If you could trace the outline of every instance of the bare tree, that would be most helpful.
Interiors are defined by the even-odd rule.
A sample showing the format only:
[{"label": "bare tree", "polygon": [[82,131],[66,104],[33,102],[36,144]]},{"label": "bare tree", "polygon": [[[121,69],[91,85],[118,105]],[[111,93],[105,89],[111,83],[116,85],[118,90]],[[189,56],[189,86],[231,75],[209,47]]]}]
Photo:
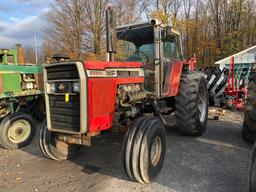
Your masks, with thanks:
[{"label": "bare tree", "polygon": [[104,36],[105,24],[105,11],[108,5],[109,1],[110,0],[86,0],[85,7],[85,12],[86,21],[85,19],[86,28],[86,32],[84,37],[85,39],[85,43],[88,45],[92,45],[94,55],[95,54],[99,54],[102,47],[102,41]]},{"label": "bare tree", "polygon": [[84,32],[86,28],[85,22],[84,7],[86,0],[56,0],[55,4],[50,7],[50,11],[48,15],[49,25],[45,31],[45,42],[44,46],[46,53],[50,51],[46,49],[52,49],[58,51],[62,51],[70,55],[72,58],[79,59],[81,58],[82,50],[82,41]]},{"label": "bare tree", "polygon": [[152,5],[152,0],[112,0],[113,5],[116,6],[117,10],[117,18],[118,24],[125,24],[135,22],[141,19],[142,14],[145,13],[147,17],[149,12],[149,6]]},{"label": "bare tree", "polygon": [[186,45],[185,45],[186,47],[185,54],[188,59],[191,55],[190,54],[189,37],[190,39],[189,26],[190,28],[189,23],[190,17],[192,6],[192,0],[183,0],[184,13],[185,17],[185,19],[186,23],[185,21],[186,28],[185,26],[186,30],[185,28],[186,32]]},{"label": "bare tree", "polygon": [[174,27],[180,31],[184,37],[185,53],[188,59],[195,52],[202,63],[203,62],[205,66],[217,60],[255,44],[256,38],[256,5],[255,0],[159,0],[66,0],[55,0],[55,4],[51,5],[49,16],[49,24],[46,28],[44,45],[45,53],[65,52],[74,58],[79,58],[92,55],[96,59],[101,58],[105,46],[105,10],[109,4],[116,6],[117,22],[121,24],[136,22],[152,15],[156,9],[156,2],[158,2],[161,15],[167,15],[168,17],[173,17]]}]

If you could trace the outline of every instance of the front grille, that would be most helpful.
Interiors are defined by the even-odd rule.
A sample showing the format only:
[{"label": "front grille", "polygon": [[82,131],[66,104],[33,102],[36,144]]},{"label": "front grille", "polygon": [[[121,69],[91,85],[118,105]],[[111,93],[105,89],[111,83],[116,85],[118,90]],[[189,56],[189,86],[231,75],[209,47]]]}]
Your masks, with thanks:
[{"label": "front grille", "polygon": [[79,79],[79,76],[76,65],[74,64],[67,64],[63,65],[47,67],[47,76],[48,80],[69,79]]},{"label": "front grille", "polygon": [[[79,80],[79,75],[77,67],[75,63],[66,63],[68,64],[55,65],[51,66],[52,65],[46,66],[47,78],[48,81],[54,81],[56,84],[56,94],[48,94],[49,98],[49,108],[50,112],[51,128],[58,131],[80,132],[80,93],[72,94],[72,83],[71,85],[72,80]],[[65,101],[65,94],[70,92],[68,102]],[[61,91],[59,91],[60,84],[66,88]]]},{"label": "front grille", "polygon": [[70,95],[69,98],[69,102],[65,102],[65,95],[49,95],[50,114],[51,116],[51,124],[53,129],[65,130],[66,131],[79,132],[80,130],[80,103],[79,105],[80,95],[78,94],[76,95]]}]

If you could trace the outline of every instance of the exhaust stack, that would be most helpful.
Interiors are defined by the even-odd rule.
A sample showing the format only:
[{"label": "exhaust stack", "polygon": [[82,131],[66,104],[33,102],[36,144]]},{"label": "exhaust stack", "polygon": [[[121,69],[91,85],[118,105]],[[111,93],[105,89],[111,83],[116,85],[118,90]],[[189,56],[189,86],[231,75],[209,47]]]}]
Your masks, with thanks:
[{"label": "exhaust stack", "polygon": [[117,52],[116,42],[117,40],[116,23],[116,15],[114,10],[113,7],[109,6],[106,11],[106,33],[107,57],[107,61],[114,61],[115,59],[115,55]]},{"label": "exhaust stack", "polygon": [[18,64],[23,65],[25,64],[24,51],[23,46],[22,48],[21,44],[16,44],[17,51],[18,55],[18,59],[16,60],[18,60]]}]

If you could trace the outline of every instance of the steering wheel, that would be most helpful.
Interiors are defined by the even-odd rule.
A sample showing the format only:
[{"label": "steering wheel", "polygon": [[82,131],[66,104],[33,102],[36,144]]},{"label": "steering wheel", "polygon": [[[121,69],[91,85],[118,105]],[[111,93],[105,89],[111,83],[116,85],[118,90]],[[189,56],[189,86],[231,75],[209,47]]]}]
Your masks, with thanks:
[{"label": "steering wheel", "polygon": [[133,55],[135,55],[133,56],[137,55],[141,56],[145,62],[146,64],[149,60],[149,58],[146,53],[145,53],[141,51],[136,51],[136,53],[135,51]]}]

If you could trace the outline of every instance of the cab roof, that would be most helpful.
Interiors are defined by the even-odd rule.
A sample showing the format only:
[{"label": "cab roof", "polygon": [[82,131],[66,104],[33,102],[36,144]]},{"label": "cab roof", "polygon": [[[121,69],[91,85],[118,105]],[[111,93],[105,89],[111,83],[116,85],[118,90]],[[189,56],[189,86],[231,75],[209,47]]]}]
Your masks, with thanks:
[{"label": "cab roof", "polygon": [[[152,21],[136,23],[124,25],[117,27],[117,39],[119,39],[127,41],[132,42],[137,46],[139,46],[143,44],[146,44],[154,42],[154,27],[157,25],[158,25],[164,28],[165,26],[161,24],[158,24],[159,23],[155,20],[152,20]],[[177,31],[173,29],[171,31],[174,35],[179,36],[180,36],[180,33]]]},{"label": "cab roof", "polygon": [[152,23],[148,22],[143,22],[145,23],[137,23],[125,25],[121,26],[117,28],[117,39],[119,39],[127,41],[132,42],[137,46],[139,46],[143,44],[146,44],[154,42],[154,26]]}]

